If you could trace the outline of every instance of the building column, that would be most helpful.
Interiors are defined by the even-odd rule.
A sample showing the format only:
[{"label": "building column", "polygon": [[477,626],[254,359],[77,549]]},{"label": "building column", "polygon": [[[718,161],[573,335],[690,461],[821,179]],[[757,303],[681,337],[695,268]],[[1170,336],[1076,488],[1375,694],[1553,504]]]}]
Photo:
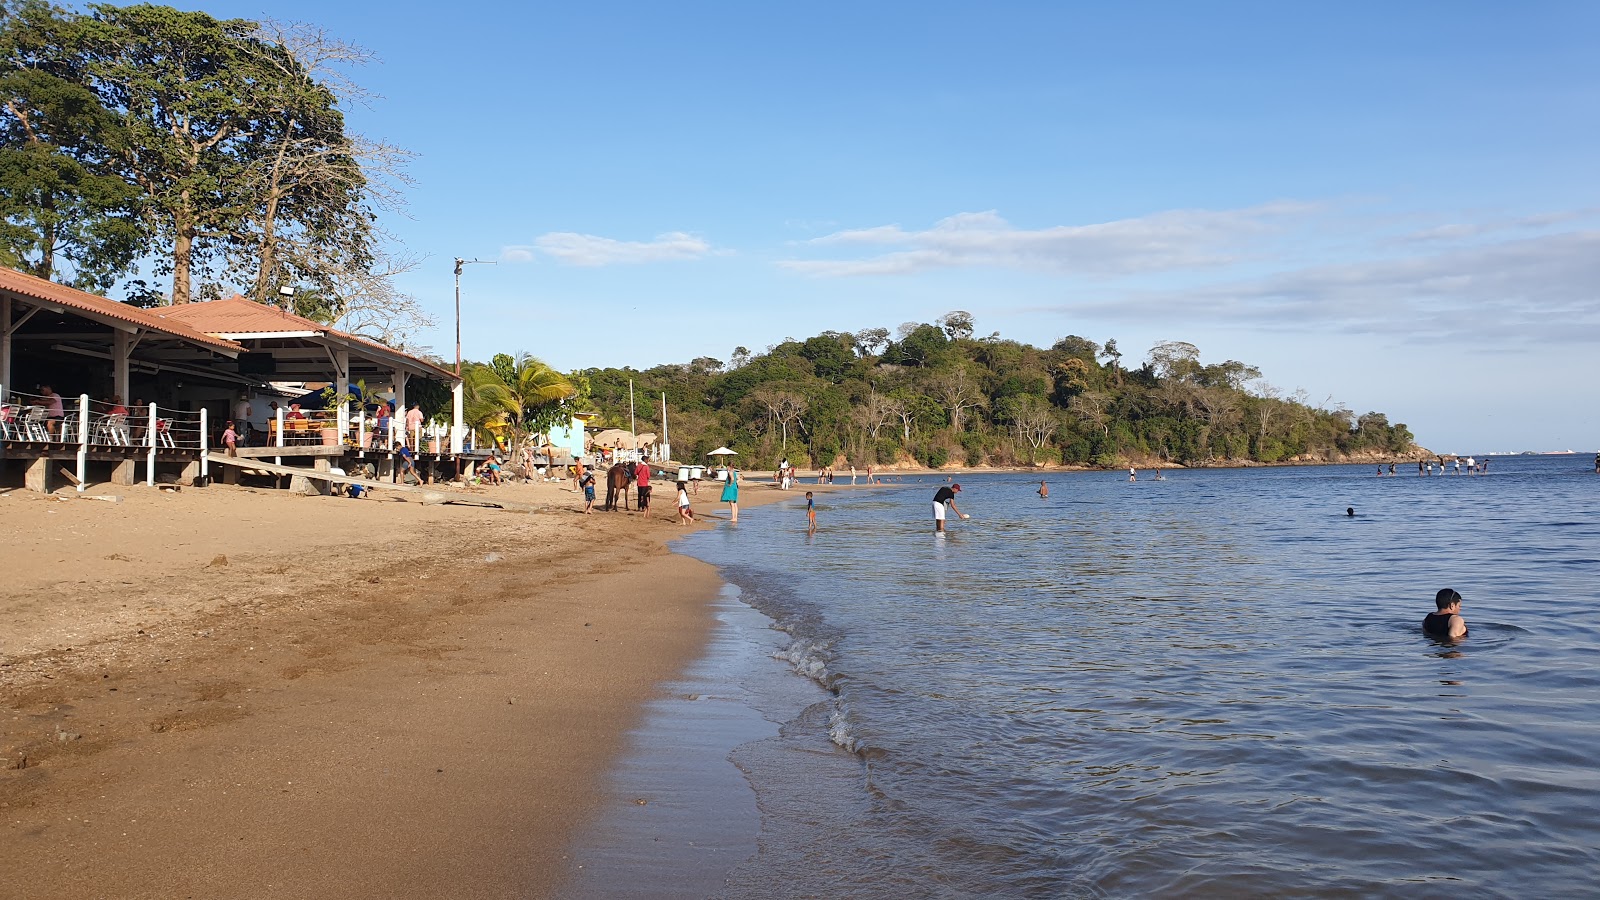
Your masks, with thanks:
[{"label": "building column", "polygon": [[0,297],[0,388],[7,390],[15,390],[12,381],[12,336],[13,302],[10,295]]},{"label": "building column", "polygon": [[464,390],[463,383],[458,381],[453,387],[452,392],[453,421],[450,439],[450,451],[452,455],[458,456],[462,453],[464,438]]},{"label": "building column", "polygon": [[129,360],[132,348],[131,335],[119,328],[113,331],[112,358],[113,386],[112,393],[120,398],[124,404],[130,402]]}]

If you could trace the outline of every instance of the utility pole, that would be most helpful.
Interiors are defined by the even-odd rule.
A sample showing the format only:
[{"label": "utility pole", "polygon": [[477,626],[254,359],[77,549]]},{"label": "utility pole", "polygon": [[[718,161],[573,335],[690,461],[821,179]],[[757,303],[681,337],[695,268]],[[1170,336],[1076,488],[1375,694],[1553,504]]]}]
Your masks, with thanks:
[{"label": "utility pole", "polygon": [[460,257],[454,259],[455,291],[455,311],[456,351],[455,374],[458,380],[462,377],[461,336],[461,277],[464,265],[471,264],[496,264],[496,261],[488,261],[475,259],[469,260]]}]

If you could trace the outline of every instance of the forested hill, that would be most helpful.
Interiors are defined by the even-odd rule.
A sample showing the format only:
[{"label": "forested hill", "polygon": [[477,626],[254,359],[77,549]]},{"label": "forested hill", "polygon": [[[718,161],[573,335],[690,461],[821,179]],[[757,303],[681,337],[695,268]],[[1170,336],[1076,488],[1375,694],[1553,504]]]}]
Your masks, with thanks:
[{"label": "forested hill", "polygon": [[669,436],[677,459],[697,459],[723,443],[739,452],[747,467],[769,467],[785,454],[798,465],[983,465],[1074,464],[1112,467],[1135,463],[1225,464],[1399,458],[1421,454],[1405,424],[1390,424],[1383,413],[1321,408],[1306,403],[1303,390],[1288,398],[1265,382],[1257,368],[1234,360],[1205,365],[1195,345],[1174,341],[1157,343],[1139,363],[1125,362],[1113,339],[1103,345],[1070,335],[1043,349],[998,336],[974,338],[972,315],[957,310],[932,323],[906,323],[894,334],[884,327],[849,333],[829,331],[804,340],[787,340],[758,355],[738,347],[729,361],[706,358],[648,369],[588,369],[570,376],[581,392],[575,405],[599,411],[605,425],[629,425],[629,380],[634,384],[640,432],[659,428],[662,393],[667,396]]}]

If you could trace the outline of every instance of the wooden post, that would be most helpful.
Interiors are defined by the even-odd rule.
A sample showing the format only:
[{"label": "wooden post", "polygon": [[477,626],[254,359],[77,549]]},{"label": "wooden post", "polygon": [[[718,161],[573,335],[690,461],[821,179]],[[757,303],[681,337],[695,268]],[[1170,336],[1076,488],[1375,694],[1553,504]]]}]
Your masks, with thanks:
[{"label": "wooden post", "polygon": [[44,455],[29,461],[25,474],[25,487],[29,490],[44,493],[50,493],[50,459]]},{"label": "wooden post", "polygon": [[131,486],[135,483],[135,470],[136,460],[130,457],[119,461],[113,465],[112,474],[112,484]]}]

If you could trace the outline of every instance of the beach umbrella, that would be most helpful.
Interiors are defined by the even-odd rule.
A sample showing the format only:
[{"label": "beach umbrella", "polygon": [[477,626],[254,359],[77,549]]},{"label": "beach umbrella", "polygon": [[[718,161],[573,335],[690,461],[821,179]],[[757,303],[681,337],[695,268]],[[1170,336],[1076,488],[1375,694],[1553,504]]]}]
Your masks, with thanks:
[{"label": "beach umbrella", "polygon": [[725,456],[738,455],[736,450],[734,451],[724,446],[708,452],[707,456]]},{"label": "beach umbrella", "polygon": [[619,429],[607,429],[594,434],[594,444],[602,446],[625,449],[634,449],[636,441],[633,434],[625,430]]}]

